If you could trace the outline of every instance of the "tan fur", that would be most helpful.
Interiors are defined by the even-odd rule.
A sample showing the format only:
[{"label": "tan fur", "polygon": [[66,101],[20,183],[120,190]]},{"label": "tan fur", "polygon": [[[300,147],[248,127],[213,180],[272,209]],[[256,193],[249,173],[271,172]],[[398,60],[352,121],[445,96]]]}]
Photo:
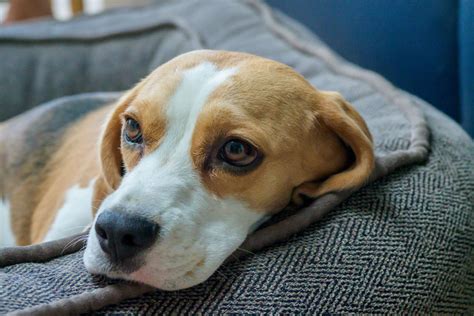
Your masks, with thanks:
[{"label": "tan fur", "polygon": [[[254,56],[240,53],[202,51],[178,57],[157,70],[135,89],[135,98],[130,106],[137,115],[142,111],[141,117],[147,117],[148,121],[162,121],[167,98],[162,92],[174,91],[180,72],[206,60],[216,64],[219,68],[238,67],[238,73],[212,94],[199,118],[194,133],[191,152],[195,166],[201,174],[206,187],[220,197],[232,196],[246,201],[252,208],[266,212],[277,211],[292,201],[296,204],[301,204],[301,194],[314,198],[331,191],[355,188],[363,184],[373,168],[373,152],[370,134],[363,120],[352,107],[338,93],[317,91],[301,76],[285,65]],[[237,136],[257,144],[265,154],[264,163],[249,174],[237,175],[219,169],[205,170],[205,160],[209,153],[209,147],[219,139]],[[150,153],[159,143],[163,130],[145,132],[145,139],[152,139],[147,144]],[[122,147],[122,156],[125,165],[131,168],[137,163],[137,154]],[[140,122],[143,129],[147,130],[147,122]],[[123,107],[118,112],[127,112]],[[356,161],[351,161],[353,154]]]},{"label": "tan fur", "polygon": [[[318,105],[320,94],[299,75],[287,66],[259,58],[250,58],[240,67],[238,73],[225,85],[214,92],[199,119],[194,135],[192,152],[204,154],[207,145],[220,137],[225,138],[239,137],[259,145],[259,149],[265,156],[261,165],[253,171],[237,176],[219,169],[203,173],[203,178],[207,187],[221,197],[232,196],[246,201],[252,208],[266,212],[276,212],[289,203],[294,188],[307,181],[318,181],[343,169],[348,163],[347,151],[341,140],[322,122],[318,120],[318,113],[314,110]],[[203,170],[202,161],[195,164]],[[258,86],[258,93],[254,92]]]},{"label": "tan fur", "polygon": [[295,201],[299,201],[302,195],[314,198],[325,194],[329,192],[353,189],[356,189],[363,185],[370,175],[374,167],[375,160],[373,149],[372,137],[364,120],[350,104],[346,102],[340,94],[336,92],[323,92],[320,99],[315,104],[315,113],[321,118],[322,122],[326,125],[351,149],[355,159],[353,163],[341,173],[333,175],[321,183],[310,181],[296,188],[294,195]]},{"label": "tan fur", "polygon": [[106,114],[111,110],[110,106],[91,113],[69,128],[64,137],[63,141],[60,146],[46,166],[47,173],[42,184],[38,188],[38,194],[42,198],[32,214],[31,237],[31,242],[34,243],[40,242],[46,235],[51,225],[58,210],[63,204],[66,191],[78,183],[80,187],[86,187],[89,182],[97,177],[99,173],[99,168],[97,148],[97,140],[102,128]]},{"label": "tan fur", "polygon": [[[72,126],[65,135],[61,145],[43,172],[43,179],[38,189],[40,200],[32,215],[31,230],[15,229],[20,235],[28,234],[28,238],[19,235],[18,239],[22,244],[40,241],[45,235],[63,201],[66,190],[76,184],[86,185],[91,179],[95,178],[93,209],[97,210],[104,198],[120,185],[122,167],[129,171],[137,165],[142,157],[154,151],[159,145],[166,131],[166,106],[180,81],[182,72],[204,61],[212,62],[220,68],[237,67],[237,73],[212,93],[198,119],[193,136],[190,152],[195,168],[201,175],[204,186],[218,197],[233,197],[244,201],[254,209],[264,212],[276,212],[291,202],[301,204],[303,195],[314,198],[333,191],[357,188],[366,181],[372,170],[374,163],[372,139],[365,123],[358,113],[338,93],[317,91],[301,76],[283,64],[247,54],[227,52],[199,51],[180,56],[160,67],[122,97],[113,109],[109,107],[93,112]],[[259,166],[245,173],[235,174],[209,164],[209,156],[213,157],[222,141],[234,137],[242,138],[256,145],[265,157]],[[126,117],[132,117],[140,123],[146,145],[140,152],[122,143],[122,126]],[[106,121],[105,128],[101,134],[102,121]]]}]

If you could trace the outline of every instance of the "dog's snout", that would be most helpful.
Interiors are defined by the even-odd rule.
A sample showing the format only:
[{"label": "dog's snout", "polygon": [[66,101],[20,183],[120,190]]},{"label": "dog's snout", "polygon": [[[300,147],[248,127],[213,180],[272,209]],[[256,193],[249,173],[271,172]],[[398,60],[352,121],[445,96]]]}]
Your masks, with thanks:
[{"label": "dog's snout", "polygon": [[153,244],[158,236],[159,228],[158,224],[141,217],[107,210],[101,213],[98,217],[95,226],[96,233],[100,246],[105,253],[107,253],[112,261],[120,263],[126,259],[132,257]]}]

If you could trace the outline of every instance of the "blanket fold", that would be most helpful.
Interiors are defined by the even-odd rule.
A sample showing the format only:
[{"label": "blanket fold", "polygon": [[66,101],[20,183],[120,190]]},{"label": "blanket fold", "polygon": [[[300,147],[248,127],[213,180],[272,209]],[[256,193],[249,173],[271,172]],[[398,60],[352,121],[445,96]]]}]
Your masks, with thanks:
[{"label": "blanket fold", "polygon": [[[385,98],[394,113],[402,113],[405,120],[406,133],[409,134],[409,142],[406,147],[393,149],[378,147],[376,153],[376,166],[369,180],[368,185],[390,174],[401,167],[422,163],[427,160],[430,149],[430,132],[422,108],[417,100],[394,87],[388,82],[374,73],[362,70],[343,61],[323,45],[318,45],[308,40],[302,40],[291,27],[282,24],[279,18],[263,2],[243,0],[239,3],[244,4],[263,20],[264,26],[275,36],[279,38],[292,49],[312,58],[318,63],[323,63],[326,70],[338,75],[365,82],[372,89]],[[226,265],[266,248],[282,242],[301,232],[314,223],[320,220],[332,210],[351,196],[355,192],[345,191],[327,194],[300,210],[279,214],[278,220],[264,226],[250,235],[236,252],[227,259]],[[12,313],[12,315],[26,315],[79,314],[98,310],[108,305],[120,303],[124,300],[134,298],[155,290],[147,286],[120,281],[111,283],[104,286],[42,304],[27,307]],[[66,255],[73,254],[84,247],[85,233],[51,242],[25,247],[15,247],[0,249],[0,267],[7,267],[26,262],[45,262]],[[201,45],[213,45],[196,33],[191,36]],[[368,120],[368,124],[377,119],[376,115]],[[384,133],[375,133],[375,137],[383,137]]]}]

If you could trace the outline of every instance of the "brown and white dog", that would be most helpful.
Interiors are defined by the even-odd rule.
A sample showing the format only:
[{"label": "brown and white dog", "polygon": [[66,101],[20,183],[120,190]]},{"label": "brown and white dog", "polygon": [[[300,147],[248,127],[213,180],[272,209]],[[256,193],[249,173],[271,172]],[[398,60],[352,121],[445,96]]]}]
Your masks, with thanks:
[{"label": "brown and white dog", "polygon": [[291,203],[301,205],[304,196],[314,198],[329,192],[359,187],[366,181],[375,164],[371,136],[363,119],[338,93],[318,91],[289,67],[274,61],[243,53],[216,51],[195,51],[180,56],[162,65],[114,104],[81,113],[81,109],[37,109],[0,124],[0,192],[3,198],[2,221],[3,241],[24,245],[62,237],[80,231],[92,223],[84,256],[85,265],[90,272],[143,282],[164,290],[177,290],[195,285],[207,279],[261,221]]}]

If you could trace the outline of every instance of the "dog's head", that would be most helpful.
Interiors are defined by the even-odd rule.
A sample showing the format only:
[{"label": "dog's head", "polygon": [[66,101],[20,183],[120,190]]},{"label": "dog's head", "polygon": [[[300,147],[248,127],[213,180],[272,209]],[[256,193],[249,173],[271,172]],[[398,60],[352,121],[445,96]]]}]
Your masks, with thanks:
[{"label": "dog's head", "polygon": [[301,76],[287,66],[270,60],[242,53],[199,51],[180,56],[161,66],[122,98],[107,121],[100,145],[102,176],[96,180],[95,199],[102,201],[89,236],[84,262],[90,272],[142,282],[166,290],[177,290],[195,285],[207,279],[232,252],[237,249],[257,223],[290,203],[301,204],[303,196],[315,198],[329,192],[355,188],[362,185],[372,171],[374,160],[371,136],[364,121],[354,109],[338,93],[317,91]]}]

